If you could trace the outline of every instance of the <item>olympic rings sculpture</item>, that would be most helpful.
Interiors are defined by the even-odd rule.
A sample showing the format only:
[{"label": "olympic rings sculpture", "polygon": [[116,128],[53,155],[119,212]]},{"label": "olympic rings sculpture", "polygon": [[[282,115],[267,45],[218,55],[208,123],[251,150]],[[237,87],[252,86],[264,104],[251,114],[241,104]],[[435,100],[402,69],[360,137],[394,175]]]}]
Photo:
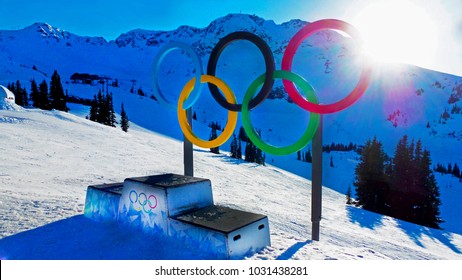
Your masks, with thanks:
[{"label": "olympic rings sculpture", "polygon": [[[325,19],[308,24],[294,35],[283,54],[281,70],[276,70],[273,54],[265,41],[256,35],[249,32],[242,31],[234,32],[222,38],[212,50],[207,67],[207,74],[203,74],[201,60],[191,46],[178,42],[172,42],[165,45],[158,52],[154,60],[154,69],[153,74],[155,83],[154,93],[159,102],[172,106],[162,93],[158,84],[158,75],[162,61],[169,52],[175,49],[181,49],[185,51],[191,56],[196,69],[195,76],[187,82],[180,94],[177,106],[179,124],[185,136],[191,143],[204,148],[212,148],[224,144],[232,135],[237,123],[237,113],[242,111],[242,118],[243,126],[252,143],[266,153],[278,155],[285,155],[293,153],[301,149],[311,141],[319,125],[320,115],[334,113],[346,109],[360,99],[371,83],[371,66],[364,62],[358,82],[351,92],[344,98],[331,104],[319,104],[315,91],[309,83],[302,77],[292,72],[292,62],[296,52],[303,41],[314,33],[328,29],[342,31],[358,41],[360,37],[358,31],[351,25],[343,21],[334,19]],[[299,140],[293,144],[286,147],[276,147],[264,142],[257,133],[250,120],[250,111],[264,101],[270,93],[274,83],[274,79],[282,79],[284,88],[288,94],[297,105],[310,113],[310,119],[307,129]],[[266,72],[252,82],[245,94],[242,104],[238,104],[234,93],[224,81],[215,76],[218,59],[223,50],[230,44],[238,40],[246,40],[256,45],[262,53],[265,61]],[[187,118],[186,110],[192,107],[199,97],[202,83],[207,83],[213,98],[224,108],[228,110],[228,121],[222,133],[215,139],[208,141],[200,139],[192,130]],[[297,90],[296,86],[301,89],[302,94]],[[260,92],[256,92],[261,85]],[[223,92],[224,96],[220,93],[219,89]]]},{"label": "olympic rings sculpture", "polygon": [[[152,193],[149,197],[144,193],[142,192],[138,194],[135,190],[131,190],[129,194],[129,198],[131,203],[136,211],[140,211],[142,210],[148,214],[152,212],[152,210],[156,208],[158,203],[156,196],[152,195]],[[147,206],[148,208],[145,207]]]}]

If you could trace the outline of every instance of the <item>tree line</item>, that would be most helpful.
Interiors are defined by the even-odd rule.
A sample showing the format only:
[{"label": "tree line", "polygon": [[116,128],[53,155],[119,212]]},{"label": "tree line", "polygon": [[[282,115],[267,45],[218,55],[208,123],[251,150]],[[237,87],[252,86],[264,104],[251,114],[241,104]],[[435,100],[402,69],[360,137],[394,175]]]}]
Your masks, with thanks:
[{"label": "tree line", "polygon": [[[265,165],[266,156],[265,153],[251,142],[245,131],[243,127],[240,127],[238,137],[233,133],[233,139],[230,146],[230,157],[237,159],[241,159],[244,155],[244,161],[256,163],[261,165]],[[221,126],[216,122],[212,122],[208,125],[211,129],[209,140],[216,139],[218,131],[222,130]],[[213,153],[219,154],[219,146],[214,148],[210,148],[210,151]],[[242,152],[242,142],[246,143],[245,147],[244,154]],[[258,135],[262,131],[257,131]]]},{"label": "tree line", "polygon": [[340,143],[335,143],[333,142],[329,145],[323,145],[323,152],[325,152],[329,153],[332,151],[341,151],[345,152],[350,151],[357,151],[359,150],[356,144],[354,144],[351,142],[347,145]]},{"label": "tree line", "polygon": [[356,199],[355,204],[367,210],[390,216],[414,223],[434,228],[440,228],[439,224],[443,222],[440,216],[439,206],[441,205],[439,190],[431,166],[431,159],[430,152],[422,146],[422,141],[410,141],[406,135],[399,140],[393,157],[386,156],[382,143],[376,138],[367,141],[362,150],[359,163],[355,170],[355,181]]},{"label": "tree line", "polygon": [[300,150],[298,151],[297,152],[297,160],[304,162],[312,163],[312,157],[311,150],[309,149],[305,151]]},{"label": "tree line", "polygon": [[[91,106],[87,119],[110,126],[115,127],[116,119],[113,105],[112,94],[102,94],[100,89],[98,94],[91,100],[70,96],[64,92],[60,76],[56,69],[54,71],[49,84],[44,80],[38,85],[34,78],[30,82],[30,95],[28,95],[26,88],[22,86],[19,80],[8,84],[7,88],[15,94],[15,104],[25,107],[32,106],[44,110],[56,110],[68,112],[67,102],[73,102]],[[123,104],[122,102],[121,115],[121,127],[123,131],[127,132],[129,127],[129,120]]]},{"label": "tree line", "polygon": [[[108,126],[115,127],[117,123],[113,103],[113,97],[112,93],[103,94],[101,90],[99,90],[98,94],[94,96],[93,100],[91,102],[89,114],[87,117],[89,120],[103,124]],[[121,107],[121,128],[124,132],[128,132],[129,124],[129,120],[123,104],[122,102]]]},{"label": "tree line", "polygon": [[15,94],[16,104],[24,107],[31,106],[45,110],[56,110],[68,112],[69,108],[67,107],[66,96],[63,89],[60,77],[56,69],[54,71],[49,84],[44,80],[38,85],[34,79],[31,80],[31,85],[30,96],[28,96],[26,89],[22,87],[19,81],[15,83],[8,84],[8,88]]},{"label": "tree line", "polygon": [[442,174],[450,174],[460,179],[462,179],[462,172],[460,168],[457,163],[453,163],[455,164],[453,166],[452,163],[448,163],[447,168],[446,166],[439,163],[438,163],[434,169],[435,172],[438,172]]}]

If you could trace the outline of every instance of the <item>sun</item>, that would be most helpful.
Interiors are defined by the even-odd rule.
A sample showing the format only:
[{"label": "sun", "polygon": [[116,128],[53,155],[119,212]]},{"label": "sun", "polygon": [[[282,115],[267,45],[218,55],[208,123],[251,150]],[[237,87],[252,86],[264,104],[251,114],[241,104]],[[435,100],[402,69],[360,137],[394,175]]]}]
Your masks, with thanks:
[{"label": "sun", "polygon": [[359,12],[352,22],[359,30],[363,38],[365,50],[370,57],[379,62],[392,63],[405,63],[412,64],[424,67],[433,63],[434,58],[437,47],[437,39],[435,25],[431,18],[424,9],[410,2],[394,0],[390,1],[377,2],[366,7]]}]

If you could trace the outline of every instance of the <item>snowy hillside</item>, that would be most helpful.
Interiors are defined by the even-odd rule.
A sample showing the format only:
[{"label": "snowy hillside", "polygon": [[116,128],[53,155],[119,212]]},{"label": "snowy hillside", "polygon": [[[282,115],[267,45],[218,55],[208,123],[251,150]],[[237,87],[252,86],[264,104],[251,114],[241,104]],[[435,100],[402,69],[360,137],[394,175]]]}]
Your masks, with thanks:
[{"label": "snowy hillside", "polygon": [[[86,187],[91,184],[118,182],[127,177],[157,174],[168,172],[182,173],[182,143],[135,126],[128,134],[118,129],[100,125],[70,114],[54,111],[27,110],[22,112],[1,111],[0,126],[0,153],[2,165],[0,172],[0,214],[2,218],[0,229],[0,258],[53,259],[200,259],[209,257],[206,252],[199,252],[171,240],[159,240],[151,236],[135,235],[114,225],[94,223],[82,216]],[[323,219],[321,223],[321,242],[310,241],[310,181],[272,166],[262,167],[195,149],[195,176],[209,178],[212,182],[215,203],[268,215],[270,223],[272,246],[250,258],[255,259],[462,259],[462,236],[441,230],[433,230],[354,208],[345,205],[345,196],[328,188],[323,188]]]},{"label": "snowy hillside", "polygon": [[[123,102],[131,122],[150,131],[179,140],[183,138],[177,122],[176,112],[168,110],[152,99],[152,60],[162,44],[171,41],[181,41],[193,45],[206,65],[211,51],[220,38],[234,31],[248,30],[263,38],[273,51],[277,70],[281,67],[282,56],[290,38],[307,23],[295,20],[279,25],[255,16],[232,14],[214,21],[206,29],[184,26],[172,31],[134,30],[121,35],[116,40],[108,42],[104,38],[79,36],[44,23],[37,23],[22,30],[0,32],[0,85],[19,80],[28,88],[30,79],[49,81],[53,70],[57,68],[68,94],[91,99],[103,87],[99,84],[91,85],[73,84],[69,77],[74,73],[87,73],[110,77],[119,81],[119,87],[109,86],[109,91],[113,93],[115,109],[118,113]],[[456,109],[462,107],[462,78],[407,65],[375,65],[372,83],[363,98],[347,110],[324,117],[324,144],[328,145],[332,143],[363,145],[366,140],[376,136],[383,143],[386,153],[392,157],[399,138],[406,134],[412,139],[421,139],[424,147],[430,151],[433,165],[462,164],[461,142],[462,136],[462,111]],[[355,43],[335,32],[316,33],[303,43],[295,56],[293,70],[307,79],[314,87],[322,103],[334,102],[347,95],[356,82],[361,68],[357,65]],[[287,145],[297,140],[306,127],[309,117],[307,113],[288,101],[286,95],[273,99],[269,99],[252,111],[252,122],[261,132],[264,140],[274,145]],[[241,101],[248,86],[254,79],[265,71],[262,56],[256,47],[247,42],[236,42],[227,47],[218,61],[217,75],[227,82]],[[324,186],[343,195],[350,185],[353,189],[354,170],[359,158],[357,153],[351,151],[324,153]],[[444,221],[441,227],[450,232],[462,234],[462,221],[459,214],[462,210],[462,181],[454,176],[436,173],[442,201],[441,216]],[[172,101],[176,100],[183,86],[192,76],[195,70],[189,58],[178,51],[171,53],[164,61],[160,81],[161,87]],[[209,122],[218,122],[224,127],[227,112],[212,99],[207,87],[203,87],[203,94],[193,109],[197,115],[193,130],[204,139],[210,134]],[[297,160],[295,154],[282,157],[267,155],[266,162],[304,178],[311,179],[311,165]],[[88,112],[88,108],[70,105],[71,113],[84,117]],[[130,93],[132,86],[135,91],[142,89],[146,96]],[[273,89],[281,89],[282,83],[277,79]],[[229,150],[230,140],[220,150]],[[329,165],[331,157],[334,168]],[[238,127],[242,124],[239,118]]]}]

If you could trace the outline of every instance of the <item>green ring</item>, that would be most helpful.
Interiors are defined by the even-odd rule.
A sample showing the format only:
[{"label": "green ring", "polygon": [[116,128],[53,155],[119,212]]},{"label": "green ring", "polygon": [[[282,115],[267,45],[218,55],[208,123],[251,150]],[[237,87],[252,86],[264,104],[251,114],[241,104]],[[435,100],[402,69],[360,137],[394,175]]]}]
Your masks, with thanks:
[{"label": "green ring", "polygon": [[[254,144],[264,152],[275,155],[287,155],[299,151],[309,143],[316,133],[320,120],[320,115],[315,113],[310,112],[310,120],[307,129],[299,140],[293,144],[285,147],[279,147],[273,146],[262,141],[258,135],[250,120],[250,116],[249,103],[259,88],[263,84],[265,77],[265,73],[253,81],[246,92],[242,104],[242,118],[243,126],[249,138],[252,142]],[[318,104],[318,100],[314,90],[310,84],[302,77],[294,73],[282,70],[276,70],[273,75],[274,79],[278,78],[288,80],[296,84],[305,95],[308,101],[312,103]]]}]

